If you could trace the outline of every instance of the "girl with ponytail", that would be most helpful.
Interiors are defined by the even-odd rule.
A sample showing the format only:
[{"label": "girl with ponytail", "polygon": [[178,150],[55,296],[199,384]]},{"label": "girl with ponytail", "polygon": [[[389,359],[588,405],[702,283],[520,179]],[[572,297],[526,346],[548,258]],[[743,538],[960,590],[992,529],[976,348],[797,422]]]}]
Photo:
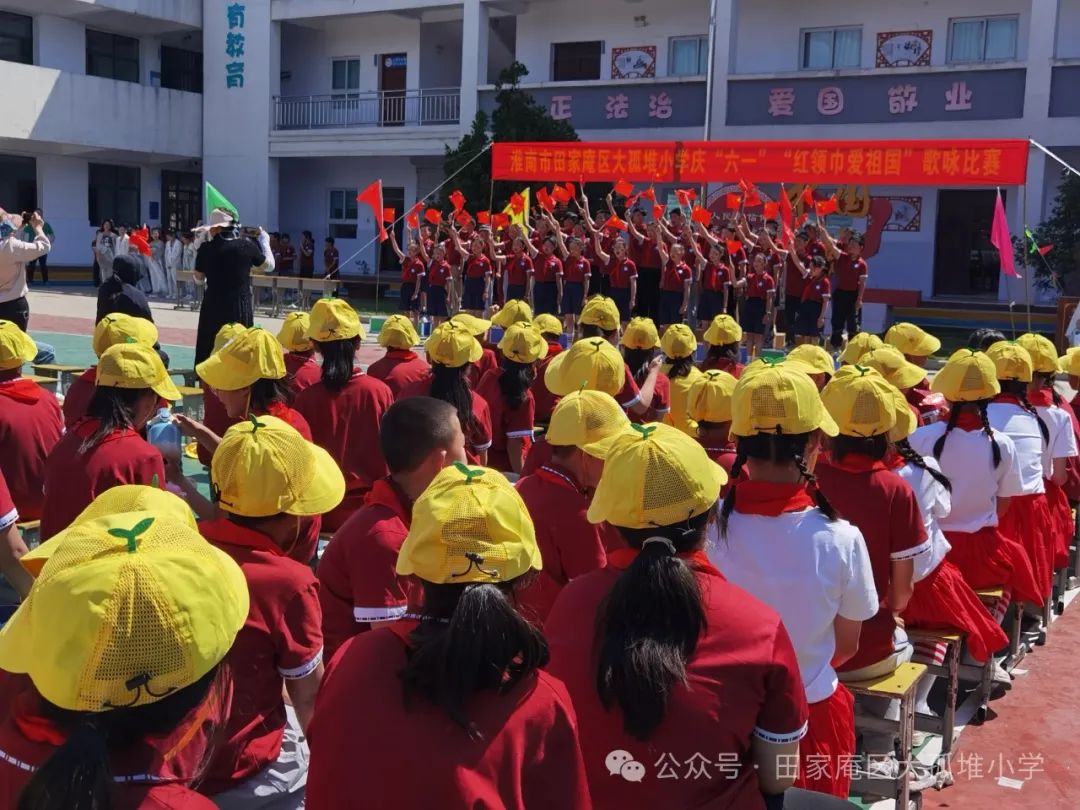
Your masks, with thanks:
[{"label": "girl with ponytail", "polygon": [[[305,806],[317,810],[388,806],[423,807],[590,808],[574,711],[563,685],[541,670],[550,657],[544,636],[515,610],[515,594],[537,575],[542,564],[533,525],[522,499],[501,473],[456,462],[439,473],[413,506],[409,533],[396,560],[397,575],[412,578],[423,594],[400,619],[349,639],[330,662],[309,731],[312,752]],[[423,749],[423,772],[416,771],[418,745]],[[364,790],[345,789],[362,783]]]},{"label": "girl with ponytail", "polygon": [[799,750],[801,765],[797,786],[846,798],[851,782],[850,770],[842,763],[855,752],[853,697],[838,681],[835,668],[857,653],[862,625],[879,611],[868,549],[859,530],[838,517],[818,485],[814,472],[823,434],[836,434],[836,424],[823,406],[816,387],[802,365],[759,362],[748,367],[733,391],[731,432],[736,438],[736,457],[731,471],[732,483],[721,509],[718,530],[710,541],[709,556],[726,578],[777,610],[791,634],[809,707],[809,726]]},{"label": "girl with ponytail", "polygon": [[959,569],[968,585],[975,590],[1002,587],[1009,589],[1013,599],[1040,603],[1039,590],[1028,555],[1024,548],[1000,530],[998,521],[1010,510],[1012,497],[1025,494],[1015,444],[1008,436],[993,429],[989,422],[988,405],[1001,391],[994,362],[984,352],[963,348],[954,353],[933,380],[932,390],[943,395],[951,405],[948,423],[937,422],[919,429],[909,437],[912,448],[921,456],[935,458],[952,485],[950,513],[938,520],[950,545],[949,560]]},{"label": "girl with ponytail", "polygon": [[[793,755],[805,730],[807,711],[795,653],[778,614],[720,576],[704,552],[706,529],[727,476],[692,438],[665,424],[633,425],[631,430],[588,450],[604,457],[604,469],[588,512],[589,522],[606,522],[619,530],[629,547],[608,553],[608,566],[572,580],[560,593],[544,625],[553,654],[549,670],[564,682],[576,708],[592,800],[595,808],[716,806],[762,810],[781,795],[792,782],[775,769],[781,756]],[[655,779],[652,773],[656,752],[666,752],[682,763],[697,751],[716,749],[733,754],[733,770],[727,778],[701,782]]]},{"label": "girl with ponytail", "polygon": [[661,345],[658,331],[653,321],[646,317],[635,317],[630,320],[620,339],[621,352],[627,368],[639,390],[644,387],[650,376],[654,376],[653,396],[648,410],[640,414],[632,411],[628,413],[632,421],[642,424],[663,421],[671,411],[671,397],[669,376],[654,369],[654,361],[658,355]]}]

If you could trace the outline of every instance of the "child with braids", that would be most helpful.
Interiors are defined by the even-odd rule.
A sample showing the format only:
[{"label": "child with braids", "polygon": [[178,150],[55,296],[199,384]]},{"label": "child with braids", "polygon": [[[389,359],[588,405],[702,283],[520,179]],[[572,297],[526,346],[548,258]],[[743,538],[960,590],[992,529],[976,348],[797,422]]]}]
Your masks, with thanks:
[{"label": "child with braids", "polygon": [[[652,370],[653,362],[660,350],[661,344],[657,328],[651,318],[641,317],[634,317],[627,326],[620,340],[620,344],[623,357],[630,374],[639,388],[644,385]],[[630,413],[632,421],[643,424],[653,422],[663,421],[670,412],[670,380],[664,373],[657,373],[651,405],[644,414]]]},{"label": "child with braids", "polygon": [[952,484],[952,510],[939,521],[951,548],[949,559],[959,569],[970,586],[976,590],[1002,587],[1010,589],[1013,598],[1038,604],[1041,600],[1027,551],[999,529],[999,518],[1008,512],[1011,498],[1024,493],[1015,444],[1009,437],[991,428],[987,409],[990,401],[1001,392],[994,363],[985,353],[962,348],[954,353],[933,380],[932,389],[944,396],[951,406],[948,422],[937,422],[918,429],[910,438],[911,445],[919,455],[934,457]]},{"label": "child with braids", "polygon": [[[879,604],[868,551],[860,530],[838,517],[812,476],[823,434],[834,435],[838,428],[821,401],[813,381],[798,364],[769,362],[750,365],[735,387],[732,399],[732,434],[737,437],[737,453],[731,473],[733,482],[724,500],[718,528],[709,545],[709,557],[729,581],[745,589],[779,612],[792,638],[809,707],[808,731],[800,745],[801,772],[796,785],[846,798],[851,783],[851,770],[841,766],[855,751],[853,697],[839,682],[835,669],[857,653],[863,622],[875,616]],[[750,480],[739,478],[745,466]]]},{"label": "child with braids", "polygon": [[717,370],[710,370],[698,377],[688,391],[688,416],[697,426],[697,439],[711,459],[722,467],[730,475],[737,451],[730,432],[732,417],[732,396],[738,380],[730,374]]},{"label": "child with braids", "polygon": [[696,436],[696,427],[688,415],[688,399],[689,389],[697,379],[701,377],[701,372],[694,364],[694,358],[697,348],[697,340],[690,328],[684,324],[673,324],[665,331],[661,343],[661,349],[669,364],[664,371],[670,383],[670,411],[665,418],[665,422],[691,436]]}]

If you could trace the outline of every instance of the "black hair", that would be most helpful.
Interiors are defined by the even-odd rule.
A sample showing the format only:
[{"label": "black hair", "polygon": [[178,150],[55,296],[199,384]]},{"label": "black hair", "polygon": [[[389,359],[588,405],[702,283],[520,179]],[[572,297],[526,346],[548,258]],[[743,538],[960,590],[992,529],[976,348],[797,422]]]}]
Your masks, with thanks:
[{"label": "black hair", "polygon": [[309,230],[306,230],[302,231],[302,236],[311,239],[313,239],[313,235],[311,231]]},{"label": "black hair", "polygon": [[706,356],[703,365],[708,365],[710,362],[723,361],[737,362],[739,354],[739,342],[724,344],[707,344]]},{"label": "black hair", "polygon": [[948,491],[952,491],[951,481],[944,473],[927,465],[924,457],[913,448],[908,439],[904,438],[893,443],[894,448],[900,457],[907,463],[925,471]]},{"label": "black hair", "polygon": [[249,410],[253,413],[268,413],[273,403],[291,404],[293,395],[288,376],[279,379],[261,378],[253,383],[250,388],[250,395]]},{"label": "black hair", "polygon": [[430,397],[411,397],[395,402],[383,415],[380,422],[379,437],[380,447],[389,470],[393,474],[412,471],[436,449],[448,449],[454,434],[453,428],[457,419],[457,412],[450,403]]},{"label": "black hair", "polygon": [[325,243],[331,244],[331,245],[335,244],[335,238],[331,236],[327,236],[325,239]]},{"label": "black hair", "polygon": [[503,356],[501,360],[502,373],[499,378],[499,386],[501,394],[511,409],[517,409],[526,401],[530,388],[536,378],[536,368],[534,363],[519,363]]},{"label": "black hair", "polygon": [[[700,588],[692,568],[674,552],[687,552],[699,547],[712,509],[676,525],[638,529],[618,528],[629,545],[641,551],[627,569],[621,574],[597,611],[594,648],[598,651],[596,686],[602,705],[609,710],[616,703],[622,711],[624,732],[639,740],[647,740],[664,719],[671,689],[687,680],[686,667],[707,624]],[[662,537],[667,543],[645,541]]]},{"label": "black hair", "polygon": [[360,342],[359,337],[328,341],[313,341],[322,358],[321,381],[331,393],[337,393],[344,389],[352,377],[354,371],[355,357]]},{"label": "black hair", "polygon": [[650,365],[656,354],[656,348],[647,349],[631,348],[623,346],[622,350],[624,361],[636,383],[640,386],[644,382],[648,375]]},{"label": "black hair", "polygon": [[848,243],[854,243],[863,246],[865,245],[864,236],[860,232],[856,231],[852,231],[851,235],[849,236]]},{"label": "black hair", "polygon": [[112,433],[116,431],[135,428],[134,421],[135,413],[139,400],[151,389],[143,388],[121,388],[97,386],[87,408],[87,416],[99,419],[99,424],[95,431],[81,443],[78,454],[86,454]]},{"label": "black hair", "polygon": [[668,358],[671,364],[666,376],[672,380],[688,376],[694,367],[694,358],[692,354],[688,356],[679,358]]},{"label": "black hair", "polygon": [[968,342],[968,348],[977,351],[985,351],[995,343],[1006,340],[1006,336],[999,330],[988,328],[980,328],[973,331]]},{"label": "black hair", "polygon": [[881,434],[869,437],[851,436],[842,434],[831,438],[829,441],[832,457],[839,462],[848,454],[860,454],[869,457],[874,460],[880,460],[884,458],[889,448],[888,438],[886,434]]},{"label": "black hair", "polygon": [[961,402],[953,403],[950,412],[946,430],[936,441],[933,447],[933,455],[939,461],[949,434],[956,426],[960,413],[973,407],[978,410],[982,421],[983,432],[989,437],[992,447],[993,467],[997,468],[1001,461],[1001,450],[994,436],[993,431],[988,419],[987,408],[989,400],[980,400],[972,402]]},{"label": "black hair", "polygon": [[1054,380],[1056,376],[1056,372],[1036,372],[1033,373],[1033,381],[1039,386],[1049,390],[1053,404],[1059,407],[1063,407],[1064,401],[1054,386]]},{"label": "black hair", "polygon": [[617,330],[603,330],[600,326],[593,324],[581,324],[580,328],[582,338],[602,338],[610,340],[610,338],[616,334]]},{"label": "black hair", "polygon": [[440,708],[475,741],[484,736],[468,716],[468,704],[474,694],[481,691],[504,693],[511,691],[519,682],[547,664],[549,655],[547,643],[542,634],[516,611],[509,597],[518,588],[534,578],[527,574],[503,583],[439,584],[423,582],[425,619],[410,633],[406,666],[397,674],[402,683],[406,708],[417,695]]},{"label": "black hair", "polygon": [[811,259],[811,265],[821,268],[825,268],[827,265],[827,260],[822,256],[816,253]]},{"label": "black hair", "polygon": [[1014,396],[1018,399],[1021,407],[1035,418],[1038,422],[1044,445],[1049,444],[1050,438],[1049,429],[1045,421],[1035,408],[1030,402],[1027,395],[1028,384],[1018,380],[998,380],[1002,393]]},{"label": "black hair", "polygon": [[[773,433],[761,433],[751,436],[738,437],[735,457],[729,476],[729,481],[736,482],[748,459],[766,460],[775,463],[791,463],[795,465],[813,497],[817,507],[829,520],[835,520],[838,515],[822,491],[818,488],[816,478],[807,467],[804,458],[812,433],[793,434]],[[726,538],[729,518],[736,505],[737,483],[732,483],[724,499],[719,518],[720,535]]]},{"label": "black hair", "polygon": [[148,737],[159,736],[176,728],[188,714],[206,700],[218,676],[220,668],[216,666],[199,680],[151,704],[113,709],[101,712],[84,712],[62,709],[41,698],[40,714],[66,733],[66,739],[33,773],[19,795],[16,810],[109,810],[113,807],[112,794],[115,784],[111,770],[110,755],[138,745]]},{"label": "black hair", "polygon": [[466,364],[459,367],[451,367],[432,361],[431,366],[432,381],[429,393],[430,396],[448,403],[456,409],[462,429],[467,435],[473,422],[472,392],[466,380],[466,374],[471,364]]}]

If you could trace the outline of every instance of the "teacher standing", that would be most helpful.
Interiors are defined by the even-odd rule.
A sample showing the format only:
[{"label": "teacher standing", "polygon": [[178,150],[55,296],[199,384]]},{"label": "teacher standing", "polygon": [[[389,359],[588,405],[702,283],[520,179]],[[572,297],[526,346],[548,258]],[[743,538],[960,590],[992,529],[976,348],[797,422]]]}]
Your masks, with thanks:
[{"label": "teacher standing", "polygon": [[220,328],[228,323],[239,323],[249,327],[253,325],[253,307],[250,283],[250,275],[253,268],[264,267],[266,272],[273,272],[274,266],[267,233],[260,228],[257,242],[241,232],[232,214],[220,208],[211,212],[209,225],[205,227],[210,237],[198,250],[195,267],[197,278],[207,281],[200,313],[195,356],[195,364],[203,362],[212,353],[214,338]]}]

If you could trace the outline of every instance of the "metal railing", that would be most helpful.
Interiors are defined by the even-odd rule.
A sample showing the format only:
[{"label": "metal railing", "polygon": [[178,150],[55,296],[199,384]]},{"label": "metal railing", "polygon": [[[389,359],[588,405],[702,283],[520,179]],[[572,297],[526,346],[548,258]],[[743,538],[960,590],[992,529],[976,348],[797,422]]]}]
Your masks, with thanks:
[{"label": "metal railing", "polygon": [[349,92],[284,98],[275,96],[273,130],[300,130],[369,127],[390,127],[458,124],[460,117],[460,88],[425,89],[393,91]]}]

